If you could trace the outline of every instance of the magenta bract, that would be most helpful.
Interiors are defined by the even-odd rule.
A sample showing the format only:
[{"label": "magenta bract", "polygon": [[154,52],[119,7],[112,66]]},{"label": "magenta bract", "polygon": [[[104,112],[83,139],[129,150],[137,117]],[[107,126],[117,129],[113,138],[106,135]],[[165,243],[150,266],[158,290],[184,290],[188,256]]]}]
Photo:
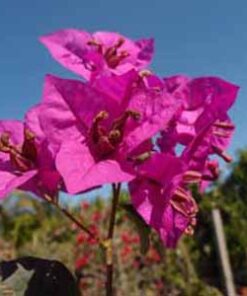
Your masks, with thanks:
[{"label": "magenta bract", "polygon": [[0,191],[0,198],[3,198],[15,189],[19,189],[31,191],[36,194],[41,195],[45,193],[56,193],[58,189],[58,184],[60,180],[60,177],[55,168],[54,161],[51,151],[49,151],[49,146],[42,134],[37,132],[37,128],[34,133],[29,127],[29,122],[31,126],[38,125],[33,123],[37,120],[32,114],[28,114],[25,123],[13,120],[0,121],[0,182],[1,186]]},{"label": "magenta bract", "polygon": [[[130,159],[134,157],[133,152],[147,140],[151,139],[160,129],[168,124],[173,117],[174,113],[180,106],[169,94],[161,89],[159,92],[148,89],[142,84],[138,84],[133,80],[133,76],[125,75],[124,95],[117,98],[109,92],[109,96],[90,85],[74,80],[65,80],[49,75],[46,80],[42,110],[40,117],[41,123],[52,147],[56,145],[58,150],[56,160],[57,167],[64,179],[67,189],[71,193],[77,193],[107,183],[127,182],[136,177]],[[104,86],[110,90],[114,78],[108,80],[109,85]],[[75,161],[71,161],[71,154]]]},{"label": "magenta bract", "polygon": [[150,63],[153,53],[153,39],[144,39],[136,41],[133,41],[117,33],[109,32],[98,32],[91,34],[87,32],[73,29],[65,29],[40,38],[41,42],[46,46],[54,58],[65,67],[86,79],[87,80],[91,80],[100,75],[110,72],[118,75],[123,74],[133,69],[139,70],[145,68]]},{"label": "magenta bract", "polygon": [[184,231],[191,232],[196,220],[197,206],[189,191],[184,187],[184,183],[186,175],[186,165],[178,158],[168,154],[158,153],[153,155],[153,156],[138,168],[138,177],[133,181],[129,183],[130,192],[133,204],[138,212],[143,218],[145,222],[156,230],[167,247],[175,247],[178,240]]}]

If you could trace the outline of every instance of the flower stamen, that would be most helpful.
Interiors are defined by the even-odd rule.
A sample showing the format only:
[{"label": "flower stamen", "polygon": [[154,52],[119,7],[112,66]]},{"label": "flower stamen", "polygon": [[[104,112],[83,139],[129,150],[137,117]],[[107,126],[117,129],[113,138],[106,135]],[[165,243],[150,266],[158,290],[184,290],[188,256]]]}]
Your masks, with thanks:
[{"label": "flower stamen", "polygon": [[91,46],[95,47],[98,52],[101,53],[103,52],[103,45],[97,41],[93,39],[89,41],[86,43],[90,46]]},{"label": "flower stamen", "polygon": [[235,128],[233,124],[225,121],[216,121],[214,124],[215,127],[226,129],[233,129]]},{"label": "flower stamen", "polygon": [[202,175],[201,173],[196,171],[190,170],[188,170],[183,176],[183,182],[186,183],[197,183],[201,181]]},{"label": "flower stamen", "polygon": [[24,129],[24,141],[21,148],[17,146],[10,143],[10,137],[11,135],[9,133],[5,132],[1,135],[0,142],[0,150],[1,152],[9,154],[10,160],[13,166],[18,170],[22,172],[24,172],[30,170],[34,165],[37,159],[37,151],[35,141],[35,136],[30,130],[26,129]]},{"label": "flower stamen", "polygon": [[129,56],[129,53],[125,50],[118,52],[119,48],[123,45],[125,41],[123,38],[119,38],[119,39],[116,44],[111,47],[107,48],[104,54],[104,57],[109,67],[114,69],[115,68],[120,64],[122,60]]},{"label": "flower stamen", "polygon": [[98,153],[102,156],[106,156],[113,152],[116,149],[117,145],[121,143],[123,136],[124,132],[124,128],[128,119],[128,118],[132,118],[137,121],[140,117],[140,115],[138,112],[131,110],[126,110],[120,117],[114,120],[109,131],[102,125],[102,121],[108,118],[109,114],[105,111],[100,111],[93,120],[92,126],[90,130],[90,136],[91,134],[93,144],[97,146],[96,149]]},{"label": "flower stamen", "polygon": [[223,131],[216,130],[212,132],[214,133],[213,134],[216,136],[224,138],[229,138],[231,136],[231,132],[229,131]]},{"label": "flower stamen", "polygon": [[196,214],[198,211],[198,207],[195,201],[191,195],[186,192],[183,188],[179,187],[175,190],[173,197],[170,201],[170,203],[173,207],[175,209],[179,212],[183,214],[184,216],[189,217],[191,218],[196,216]]},{"label": "flower stamen", "polygon": [[214,145],[212,145],[212,147],[215,153],[221,157],[221,158],[225,160],[225,162],[229,162],[228,163],[232,162],[232,157],[228,154],[227,153],[227,152],[218,147]]}]

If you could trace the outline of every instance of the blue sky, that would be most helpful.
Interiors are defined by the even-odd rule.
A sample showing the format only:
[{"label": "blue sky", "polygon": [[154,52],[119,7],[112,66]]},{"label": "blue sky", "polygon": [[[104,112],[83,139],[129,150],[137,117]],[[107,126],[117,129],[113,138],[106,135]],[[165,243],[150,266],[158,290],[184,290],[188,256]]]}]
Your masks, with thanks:
[{"label": "blue sky", "polygon": [[237,130],[230,151],[233,152],[247,144],[247,36],[247,2],[243,0],[209,0],[205,1],[195,0],[158,0],[147,1],[131,0],[120,1],[106,0],[49,0],[36,1],[26,0],[22,1],[0,0],[0,34],[1,38],[0,47],[0,97],[1,103],[0,118],[22,118],[26,109],[37,102],[41,96],[43,76],[47,73],[52,73],[66,76],[70,74],[51,59],[47,52],[38,41],[38,36],[58,29],[72,27],[86,29],[90,31],[101,30],[117,31],[134,38],[154,36],[156,43],[156,52],[152,68],[161,75],[166,76],[181,73],[193,76],[206,75],[219,75],[241,86],[241,89],[237,103],[231,112],[233,118],[237,125]]}]

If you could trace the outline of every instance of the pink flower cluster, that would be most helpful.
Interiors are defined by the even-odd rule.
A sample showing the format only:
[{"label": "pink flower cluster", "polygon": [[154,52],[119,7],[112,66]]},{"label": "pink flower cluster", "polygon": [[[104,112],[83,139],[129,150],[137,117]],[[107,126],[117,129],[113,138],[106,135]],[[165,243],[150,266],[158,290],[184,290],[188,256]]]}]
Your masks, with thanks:
[{"label": "pink flower cluster", "polygon": [[217,178],[219,173],[218,162],[212,157],[216,154],[228,162],[232,159],[225,151],[230,141],[235,127],[227,113],[237,97],[238,87],[218,77],[206,77],[192,78],[181,75],[163,78],[159,77],[148,69],[154,50],[154,39],[144,39],[133,41],[117,33],[107,32],[90,33],[73,29],[66,29],[40,38],[55,60],[68,69],[80,76],[81,80],[64,79],[50,75],[45,77],[42,101],[28,111],[23,122],[12,120],[0,121],[0,198],[4,197],[16,188],[32,192],[40,196],[47,194],[54,196],[61,190],[73,194],[85,192],[105,184],[127,182],[134,207],[148,225],[155,229],[167,246],[173,247],[183,232],[191,234],[196,223],[197,205],[189,189],[189,184],[197,183],[203,191],[209,183]]}]

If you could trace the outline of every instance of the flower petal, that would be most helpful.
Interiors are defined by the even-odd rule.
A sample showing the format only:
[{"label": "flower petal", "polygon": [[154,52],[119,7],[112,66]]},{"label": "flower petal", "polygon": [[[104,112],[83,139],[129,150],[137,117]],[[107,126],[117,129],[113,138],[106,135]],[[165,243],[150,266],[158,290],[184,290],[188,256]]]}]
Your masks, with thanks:
[{"label": "flower petal", "polygon": [[[78,120],[77,116],[71,106],[67,102],[63,95],[57,87],[57,83],[58,84],[66,83],[66,80],[60,79],[53,76],[47,76],[45,80],[44,88],[43,93],[43,102],[39,105],[36,106],[30,111],[32,115],[35,111],[38,115],[41,127],[53,150],[56,151],[59,149],[61,143],[66,139],[83,139],[83,135],[87,132],[87,128],[82,122]],[[28,123],[31,128],[34,126],[28,116]]]},{"label": "flower petal", "polygon": [[[56,60],[66,68],[83,77],[88,80],[90,79],[92,71],[87,66],[87,62],[86,56],[89,51],[87,47],[87,42],[92,39],[92,35],[87,32],[74,29],[68,29],[64,30],[58,31],[52,34],[47,35],[40,37],[40,41],[45,45],[55,60]],[[101,59],[100,55],[95,54],[95,65],[98,65]],[[92,55],[90,58],[92,59]]]},{"label": "flower petal", "polygon": [[11,137],[11,140],[13,144],[17,145],[23,142],[24,136],[24,126],[22,122],[18,120],[0,120],[0,135],[5,132],[9,133]]},{"label": "flower petal", "polygon": [[42,141],[45,137],[45,135],[43,129],[41,125],[40,119],[40,115],[43,111],[43,106],[42,104],[38,104],[30,109],[28,111],[25,115],[25,121],[24,119],[25,125],[25,127],[32,131],[35,135],[36,139],[37,139],[40,141]]},{"label": "flower petal", "polygon": [[165,194],[161,194],[161,187],[156,184],[143,179],[136,179],[130,183],[130,191],[132,199],[132,203],[137,211],[142,217],[146,223],[155,229],[159,234],[164,243],[168,247],[175,247],[177,242],[179,238],[182,234],[189,223],[189,219],[173,209],[169,202],[169,197]]},{"label": "flower petal", "polygon": [[74,194],[82,192],[93,188],[99,186],[109,183],[127,182],[133,179],[135,177],[133,175],[127,172],[123,171],[120,165],[117,161],[111,159],[102,161],[96,162],[88,148],[85,144],[78,143],[74,142],[64,142],[57,156],[56,163],[57,169],[61,174],[64,180],[67,189],[69,193]]},{"label": "flower petal", "polygon": [[16,175],[8,171],[4,171],[0,170],[0,199],[4,198],[5,197],[9,194],[15,189],[17,189],[24,184],[29,180],[34,177],[37,173],[37,171],[35,170],[29,171],[20,175]]},{"label": "flower petal", "polygon": [[136,44],[140,49],[140,51],[138,55],[138,63],[139,63],[141,67],[146,67],[151,61],[153,56],[154,50],[154,39],[152,38],[148,39],[142,39],[138,40],[135,42]]},{"label": "flower petal", "polygon": [[163,91],[159,92],[144,89],[136,92],[131,99],[129,104],[128,109],[133,110],[139,112],[140,116],[141,116],[140,120],[134,129],[130,130],[126,135],[123,145],[125,150],[130,152],[132,150],[141,143],[146,140],[154,136],[158,132],[163,129],[166,129],[176,113],[181,107],[180,102],[174,100],[172,96]]},{"label": "flower petal", "polygon": [[112,98],[121,105],[123,103],[125,98],[128,98],[134,82],[137,78],[139,74],[134,70],[132,70],[122,75],[101,75],[99,76],[91,82],[92,87],[96,88],[98,91]]},{"label": "flower petal", "polygon": [[[122,111],[119,109],[119,105],[116,101],[100,92],[89,85],[76,80],[63,79],[49,75],[46,81],[44,93],[44,100],[49,103],[54,104],[54,116],[61,118],[61,122],[64,122],[64,125],[80,125],[80,129],[84,134],[90,128],[93,120],[100,111],[106,111],[114,117]],[[46,118],[45,113],[43,118]],[[61,129],[64,129],[63,125]]]},{"label": "flower petal", "polygon": [[204,77],[202,78],[194,79],[191,86],[192,90],[193,97],[202,100],[205,106],[204,112],[200,116],[195,125],[197,131],[212,123],[226,113],[232,105],[236,99],[239,87],[224,80],[216,77]]}]

